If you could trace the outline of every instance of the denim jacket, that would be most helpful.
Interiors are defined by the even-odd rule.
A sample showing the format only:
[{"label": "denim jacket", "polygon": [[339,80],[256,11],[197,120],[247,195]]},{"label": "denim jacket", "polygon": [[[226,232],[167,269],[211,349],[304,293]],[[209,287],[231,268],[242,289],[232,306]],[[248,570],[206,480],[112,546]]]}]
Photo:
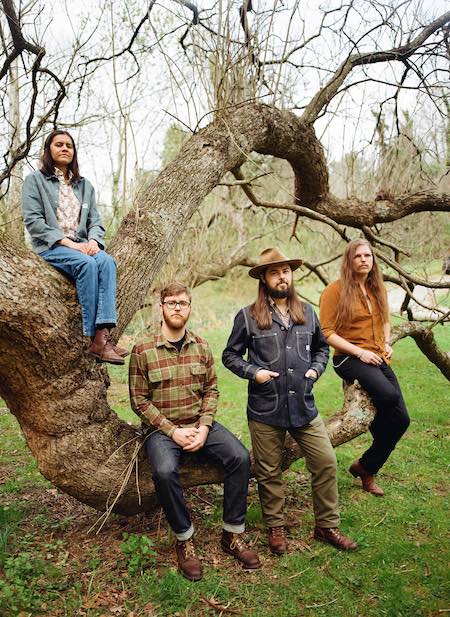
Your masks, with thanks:
[{"label": "denim jacket", "polygon": [[[32,248],[38,254],[50,249],[59,241],[65,237],[57,221],[57,209],[59,201],[59,195],[60,183],[56,176],[46,176],[40,171],[36,171],[25,178],[22,191],[22,208],[25,225],[31,237]],[[104,230],[96,205],[94,188],[88,180],[81,177],[81,181],[73,181],[73,190],[81,205],[76,237],[77,241],[86,242],[91,239],[97,240],[100,248],[104,248],[103,242]]]},{"label": "denim jacket", "polygon": [[[270,329],[264,330],[259,329],[254,318],[250,314],[250,306],[241,309],[235,318],[232,331],[222,357],[223,364],[236,375],[249,380],[247,411],[248,418],[266,424],[282,427],[301,427],[312,421],[318,415],[312,391],[315,380],[305,377],[305,372],[310,368],[314,369],[319,377],[325,370],[329,354],[329,349],[320,327],[318,319],[310,304],[305,304],[305,323],[300,325],[293,324],[287,329],[275,311],[271,311],[272,317],[272,325]],[[262,384],[257,384],[255,380],[256,373],[262,368],[278,372],[280,376]],[[247,351],[247,360],[243,357]]]}]

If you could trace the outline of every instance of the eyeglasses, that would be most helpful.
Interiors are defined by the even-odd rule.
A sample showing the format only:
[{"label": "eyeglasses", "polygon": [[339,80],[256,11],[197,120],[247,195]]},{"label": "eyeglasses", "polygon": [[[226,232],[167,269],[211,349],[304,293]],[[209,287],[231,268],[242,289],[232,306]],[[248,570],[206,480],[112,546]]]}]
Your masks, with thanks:
[{"label": "eyeglasses", "polygon": [[176,308],[177,304],[180,308],[180,309],[185,310],[189,308],[191,304],[189,301],[176,301],[170,300],[168,301],[163,301],[162,304],[167,306],[168,308],[172,309]]}]

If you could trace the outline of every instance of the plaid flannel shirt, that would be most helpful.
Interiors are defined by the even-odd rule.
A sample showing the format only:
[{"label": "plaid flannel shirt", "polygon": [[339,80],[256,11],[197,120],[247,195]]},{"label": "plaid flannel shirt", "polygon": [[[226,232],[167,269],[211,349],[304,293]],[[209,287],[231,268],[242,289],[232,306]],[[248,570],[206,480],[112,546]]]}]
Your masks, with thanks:
[{"label": "plaid flannel shirt", "polygon": [[141,417],[143,423],[161,431],[170,437],[178,426],[188,426],[201,425],[212,426],[219,396],[213,358],[209,345],[205,340],[186,330],[186,337],[180,352],[159,332],[150,332],[148,337],[134,346],[131,354],[129,366],[129,390],[131,406],[134,412]]}]

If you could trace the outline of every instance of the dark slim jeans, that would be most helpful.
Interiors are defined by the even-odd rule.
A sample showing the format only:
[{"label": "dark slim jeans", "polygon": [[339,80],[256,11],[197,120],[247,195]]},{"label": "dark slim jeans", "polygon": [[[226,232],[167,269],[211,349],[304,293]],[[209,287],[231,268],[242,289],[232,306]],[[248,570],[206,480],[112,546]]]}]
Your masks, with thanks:
[{"label": "dark slim jeans", "polygon": [[185,503],[182,487],[179,480],[179,466],[181,457],[200,456],[215,463],[222,464],[225,471],[223,509],[223,515],[224,527],[230,531],[243,532],[247,503],[248,482],[250,475],[250,460],[248,451],[236,437],[218,422],[214,422],[210,430],[205,444],[198,453],[187,453],[169,437],[160,431],[153,432],[145,442],[146,452],[152,468],[152,474],[157,496],[169,523],[175,534],[181,535],[191,528],[191,519]]},{"label": "dark slim jeans", "polygon": [[341,355],[333,357],[333,365],[336,372],[344,381],[351,383],[356,379],[369,395],[377,411],[375,418],[370,428],[373,438],[373,443],[360,459],[361,464],[368,473],[373,474],[377,473],[385,463],[398,442],[409,426],[410,421],[403,397],[396,376],[390,367],[385,363],[379,366],[367,364],[352,356]]}]

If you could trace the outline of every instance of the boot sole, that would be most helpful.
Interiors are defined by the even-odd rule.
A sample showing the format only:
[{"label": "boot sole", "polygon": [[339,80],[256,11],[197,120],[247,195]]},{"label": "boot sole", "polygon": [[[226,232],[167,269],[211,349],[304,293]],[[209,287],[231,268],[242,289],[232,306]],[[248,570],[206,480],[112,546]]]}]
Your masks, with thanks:
[{"label": "boot sole", "polygon": [[97,354],[91,353],[93,352],[88,352],[88,356],[95,359],[97,363],[108,363],[116,365],[124,365],[125,362],[122,358],[122,361],[118,361],[108,360],[103,358]]},{"label": "boot sole", "polygon": [[270,551],[274,554],[278,556],[282,556],[282,555],[286,554],[287,550],[287,546],[284,550],[276,550],[269,546]]},{"label": "boot sole", "polygon": [[195,577],[193,576],[189,576],[180,568],[178,568],[178,572],[185,578],[190,581],[195,582],[200,581],[203,577],[203,573],[199,573],[201,574]]}]

